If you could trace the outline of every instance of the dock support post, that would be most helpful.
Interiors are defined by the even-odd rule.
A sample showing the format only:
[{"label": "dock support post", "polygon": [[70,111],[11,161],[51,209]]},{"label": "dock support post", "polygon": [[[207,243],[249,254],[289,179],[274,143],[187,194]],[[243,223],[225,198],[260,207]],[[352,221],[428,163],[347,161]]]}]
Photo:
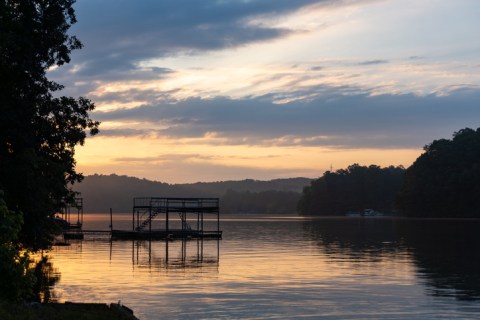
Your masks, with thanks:
[{"label": "dock support post", "polygon": [[169,255],[169,239],[167,238],[165,242],[166,248],[165,246],[166,258],[166,262],[168,265]]},{"label": "dock support post", "polygon": [[132,231],[136,230],[135,229],[135,197],[133,200],[132,218]]},{"label": "dock support post", "polygon": [[166,237],[168,237],[169,229],[169,212],[168,207],[167,205],[166,214]]},{"label": "dock support post", "polygon": [[152,228],[152,208],[150,205],[149,212],[149,230],[150,236],[151,238]]},{"label": "dock support post", "polygon": [[181,220],[182,229],[182,233],[183,237],[185,235],[186,223],[186,216],[185,205],[185,201],[182,201],[182,205]]}]

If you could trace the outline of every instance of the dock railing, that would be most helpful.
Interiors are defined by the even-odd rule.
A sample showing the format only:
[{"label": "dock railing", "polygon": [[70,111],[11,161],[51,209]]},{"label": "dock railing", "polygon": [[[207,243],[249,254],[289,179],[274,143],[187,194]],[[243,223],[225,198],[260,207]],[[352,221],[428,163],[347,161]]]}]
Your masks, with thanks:
[{"label": "dock railing", "polygon": [[[133,200],[132,223],[132,231],[138,233],[154,235],[154,233],[170,236],[175,235],[183,237],[221,237],[219,213],[219,198],[176,198],[154,197],[135,197]],[[216,225],[214,229],[206,230],[204,220],[206,213],[216,218]],[[172,228],[171,224],[175,216],[180,217],[181,228]],[[151,229],[155,220],[160,221],[164,224],[163,229]],[[126,231],[121,234],[127,234]]]}]

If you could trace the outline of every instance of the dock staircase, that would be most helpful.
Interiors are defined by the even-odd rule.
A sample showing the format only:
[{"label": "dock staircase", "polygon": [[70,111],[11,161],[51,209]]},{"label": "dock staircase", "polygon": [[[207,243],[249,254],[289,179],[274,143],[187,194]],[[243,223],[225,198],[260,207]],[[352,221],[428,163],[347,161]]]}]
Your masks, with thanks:
[{"label": "dock staircase", "polygon": [[147,216],[140,225],[135,228],[136,231],[141,231],[145,229],[151,222],[159,213],[159,211],[155,211],[151,213],[153,214]]},{"label": "dock staircase", "polygon": [[[219,198],[175,198],[153,197],[136,197],[133,199],[132,228],[129,230],[112,230],[112,238],[121,239],[211,239],[221,239],[222,235],[220,228]],[[158,224],[153,228],[154,219]],[[204,223],[207,215],[208,222]]]},{"label": "dock staircase", "polygon": [[[151,215],[149,213],[147,216],[140,225],[135,228],[136,231],[141,231],[145,230],[145,229],[158,214],[163,212],[160,210],[154,210]],[[192,230],[190,225],[186,220],[186,215],[182,212],[178,212],[178,214],[182,221],[182,225],[184,225],[184,228],[188,230]]]},{"label": "dock staircase", "polygon": [[185,231],[193,229],[187,220],[187,214],[192,215],[202,216],[202,222],[204,214],[215,214],[218,218],[219,212],[219,202],[218,198],[160,198],[152,197],[150,198],[134,198],[134,216],[137,211],[137,217],[135,231],[141,232],[150,227],[155,218],[160,215],[166,216],[177,213],[179,215],[182,225],[181,229]]}]

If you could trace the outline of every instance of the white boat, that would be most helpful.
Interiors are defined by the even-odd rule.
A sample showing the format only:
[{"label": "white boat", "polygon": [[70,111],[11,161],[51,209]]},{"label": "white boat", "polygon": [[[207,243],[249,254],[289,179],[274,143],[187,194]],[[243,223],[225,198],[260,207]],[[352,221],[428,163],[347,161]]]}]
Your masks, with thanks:
[{"label": "white boat", "polygon": [[376,211],[372,209],[364,209],[362,216],[366,217],[383,216],[384,216],[384,213],[377,211]]}]

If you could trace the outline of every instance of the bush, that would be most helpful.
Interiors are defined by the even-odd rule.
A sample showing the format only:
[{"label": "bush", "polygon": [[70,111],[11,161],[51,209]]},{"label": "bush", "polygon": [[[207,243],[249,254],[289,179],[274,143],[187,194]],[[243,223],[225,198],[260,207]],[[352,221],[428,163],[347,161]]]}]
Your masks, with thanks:
[{"label": "bush", "polygon": [[15,212],[8,209],[3,198],[0,198],[0,299],[5,301],[16,302],[32,297],[33,291],[32,291],[35,280],[33,270],[29,268],[31,262],[28,251],[22,250],[21,246],[17,243],[19,233],[23,223],[23,218],[21,213]]}]

